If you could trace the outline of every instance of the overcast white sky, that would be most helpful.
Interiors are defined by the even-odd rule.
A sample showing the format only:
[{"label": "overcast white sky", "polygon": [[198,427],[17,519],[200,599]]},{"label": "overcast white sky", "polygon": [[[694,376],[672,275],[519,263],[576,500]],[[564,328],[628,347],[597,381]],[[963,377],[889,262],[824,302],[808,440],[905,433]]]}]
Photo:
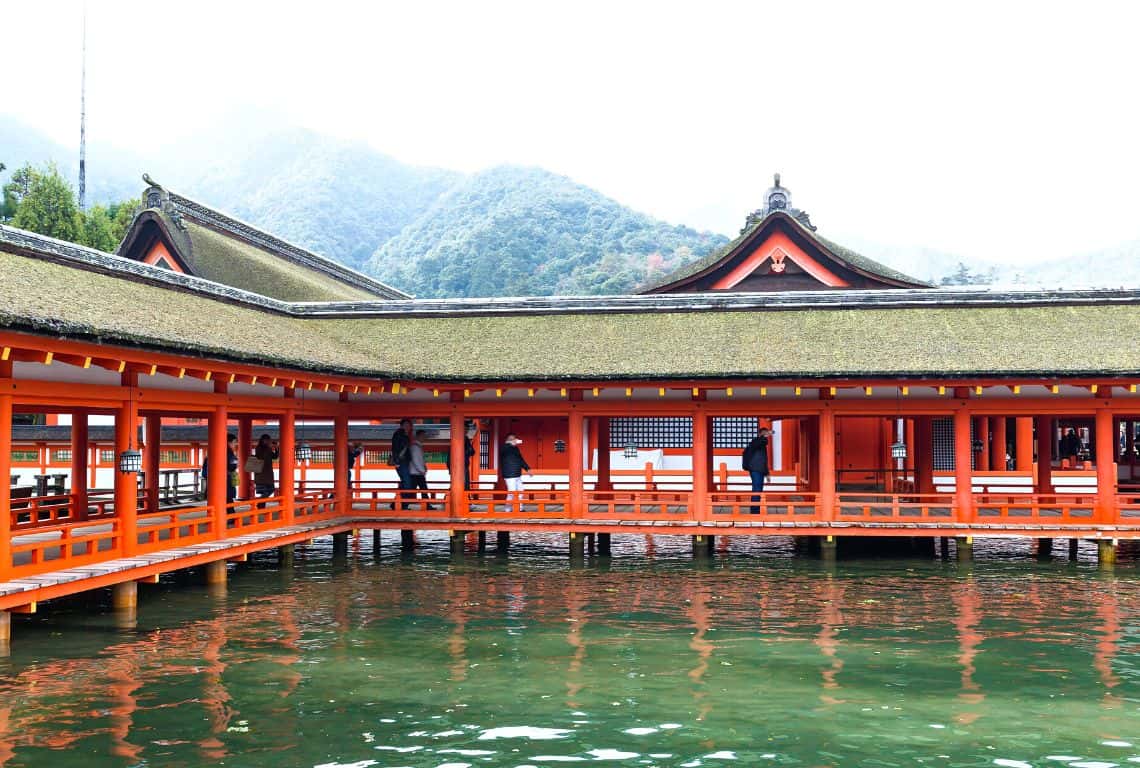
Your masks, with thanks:
[{"label": "overcast white sky", "polygon": [[[322,132],[359,139],[402,160],[470,171],[500,163],[535,164],[570,176],[627,204],[670,221],[735,234],[747,213],[760,205],[773,171],[781,172],[796,205],[810,211],[822,234],[901,246],[922,245],[972,258],[1026,261],[1061,257],[1140,238],[1140,3],[872,2],[547,2],[241,2],[141,3],[88,0],[88,107],[90,140],[152,150],[170,137],[192,135],[238,105],[253,105]],[[81,0],[0,0],[0,49],[6,72],[0,83],[0,112],[16,115],[68,144],[76,142]]]}]

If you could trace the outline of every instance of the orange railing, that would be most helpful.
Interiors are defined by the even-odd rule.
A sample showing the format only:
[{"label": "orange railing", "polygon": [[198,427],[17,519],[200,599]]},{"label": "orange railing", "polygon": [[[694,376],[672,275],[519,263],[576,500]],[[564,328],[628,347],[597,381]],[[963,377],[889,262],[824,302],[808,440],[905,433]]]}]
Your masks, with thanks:
[{"label": "orange railing", "polygon": [[140,514],[137,519],[137,540],[136,553],[146,553],[209,540],[216,538],[216,531],[211,506],[196,506]]},{"label": "orange railing", "polygon": [[527,490],[513,493],[508,491],[492,490],[472,490],[467,492],[465,518],[476,520],[482,518],[566,519],[570,517],[569,490]]},{"label": "orange railing", "polygon": [[[90,522],[85,521],[62,524],[53,528],[31,531],[12,542],[12,562],[8,578],[16,578],[117,558],[121,553],[121,520],[112,520]],[[0,573],[4,569],[0,563]]]},{"label": "orange railing", "polygon": [[262,498],[248,499],[230,503],[226,505],[225,521],[226,535],[238,535],[255,531],[279,527],[285,524],[286,511],[282,504],[280,495]]},{"label": "orange railing", "polygon": [[751,522],[758,521],[811,522],[818,520],[818,494],[813,492],[765,492],[758,494],[748,491],[717,491],[709,494],[709,510],[710,518],[719,521]]},{"label": "orange railing", "polygon": [[648,491],[626,490],[600,491],[584,491],[585,508],[580,515],[575,514],[571,516],[601,520],[608,519],[644,522],[649,521],[667,521],[680,523],[692,519],[693,506],[691,491]]},{"label": "orange railing", "polygon": [[308,492],[304,493],[297,493],[295,497],[293,519],[295,523],[305,523],[335,517],[337,513],[337,505],[338,501],[332,494],[323,492]]},{"label": "orange railing", "polygon": [[896,522],[948,524],[957,522],[955,496],[949,493],[939,493],[919,494],[915,493],[893,494],[870,492],[838,493],[834,519],[846,522],[867,522],[871,523]]},{"label": "orange railing", "polygon": [[1088,525],[1101,522],[1097,516],[1097,494],[975,494],[974,499],[974,518],[972,522],[984,524],[1003,524]]}]

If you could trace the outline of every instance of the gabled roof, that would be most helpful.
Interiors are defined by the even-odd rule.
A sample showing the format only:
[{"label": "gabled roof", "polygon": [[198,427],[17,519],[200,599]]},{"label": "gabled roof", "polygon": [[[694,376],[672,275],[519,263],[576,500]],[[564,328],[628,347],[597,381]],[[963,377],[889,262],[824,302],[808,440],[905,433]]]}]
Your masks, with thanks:
[{"label": "gabled roof", "polygon": [[[785,233],[824,267],[857,278],[846,282],[857,288],[924,288],[930,285],[839,245],[818,235],[806,212],[791,207],[789,190],[781,185],[777,173],[774,186],[767,191],[765,206],[749,215],[739,236],[725,246],[661,279],[640,292],[645,293],[662,293],[722,290],[711,286],[716,280],[740,266],[776,232]],[[799,286],[779,285],[776,290],[804,290]],[[814,285],[809,288],[821,288],[826,286]]]},{"label": "gabled roof", "polygon": [[311,252],[209,207],[165,189],[144,176],[151,185],[143,194],[144,208],[136,217],[118,249],[118,254],[137,261],[145,259],[156,240],[160,240],[185,272],[225,285],[288,301],[326,301],[388,299],[409,299],[409,295],[325,257]]},{"label": "gabled roof", "polygon": [[[657,380],[921,377],[1140,376],[1140,357],[1134,330],[1140,323],[1140,291],[989,291],[934,289],[745,294],[507,299],[492,301],[448,300],[322,304],[283,302],[0,225],[0,326],[11,331],[324,373],[448,382]],[[1072,328],[1081,328],[1079,343],[1074,343]]]}]

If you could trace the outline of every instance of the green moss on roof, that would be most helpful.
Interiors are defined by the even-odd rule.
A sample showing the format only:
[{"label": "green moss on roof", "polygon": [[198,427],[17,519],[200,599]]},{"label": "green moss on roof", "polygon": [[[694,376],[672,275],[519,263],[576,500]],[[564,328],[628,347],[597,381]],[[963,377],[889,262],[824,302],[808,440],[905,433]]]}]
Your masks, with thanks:
[{"label": "green moss on roof", "polygon": [[1050,374],[1136,375],[1140,370],[1140,351],[1135,342],[1135,329],[1140,323],[1140,305],[903,308],[669,312],[658,314],[531,315],[478,317],[297,318],[10,253],[0,249],[0,324],[6,327],[130,346],[138,345],[217,358],[321,371],[431,380],[556,380],[842,377],[891,375]]},{"label": "green moss on roof", "polygon": [[295,264],[235,237],[225,235],[197,223],[185,221],[186,233],[191,243],[189,255],[191,269],[196,275],[212,281],[286,301],[330,301],[375,299],[376,295],[346,284],[320,272]]}]

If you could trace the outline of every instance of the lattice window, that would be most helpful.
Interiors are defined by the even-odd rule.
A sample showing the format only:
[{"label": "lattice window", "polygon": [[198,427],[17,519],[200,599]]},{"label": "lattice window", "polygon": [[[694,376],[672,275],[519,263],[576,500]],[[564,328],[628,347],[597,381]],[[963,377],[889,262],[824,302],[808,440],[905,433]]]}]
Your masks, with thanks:
[{"label": "lattice window", "polygon": [[389,460],[390,450],[384,449],[366,449],[363,457],[365,461],[364,463],[370,465],[387,465]]},{"label": "lattice window", "polygon": [[759,422],[758,417],[715,417],[712,426],[714,448],[731,449],[743,449],[758,434]]},{"label": "lattice window", "polygon": [[622,417],[610,419],[610,448],[622,448],[631,444],[643,449],[662,448],[692,448],[692,420],[687,417]]},{"label": "lattice window", "polygon": [[71,461],[72,457],[72,452],[70,448],[66,449],[53,449],[51,455],[51,463],[56,464],[67,463]]},{"label": "lattice window", "polygon": [[114,450],[102,449],[99,452],[99,462],[102,464],[116,464]]},{"label": "lattice window", "polygon": [[317,464],[333,464],[335,461],[335,451],[331,448],[312,448],[312,463]]},{"label": "lattice window", "polygon": [[159,454],[160,464],[188,464],[190,461],[190,454],[189,449],[160,449]]},{"label": "lattice window", "polygon": [[955,467],[955,450],[954,427],[952,418],[932,418],[933,466],[934,471],[953,471]]},{"label": "lattice window", "polygon": [[424,454],[426,464],[445,464],[447,460],[447,451],[425,451]]},{"label": "lattice window", "polygon": [[38,463],[39,459],[39,451],[35,449],[17,449],[11,450],[11,461],[15,463]]},{"label": "lattice window", "polygon": [[489,430],[483,430],[478,433],[479,443],[479,467],[482,469],[491,469],[491,435]]}]

